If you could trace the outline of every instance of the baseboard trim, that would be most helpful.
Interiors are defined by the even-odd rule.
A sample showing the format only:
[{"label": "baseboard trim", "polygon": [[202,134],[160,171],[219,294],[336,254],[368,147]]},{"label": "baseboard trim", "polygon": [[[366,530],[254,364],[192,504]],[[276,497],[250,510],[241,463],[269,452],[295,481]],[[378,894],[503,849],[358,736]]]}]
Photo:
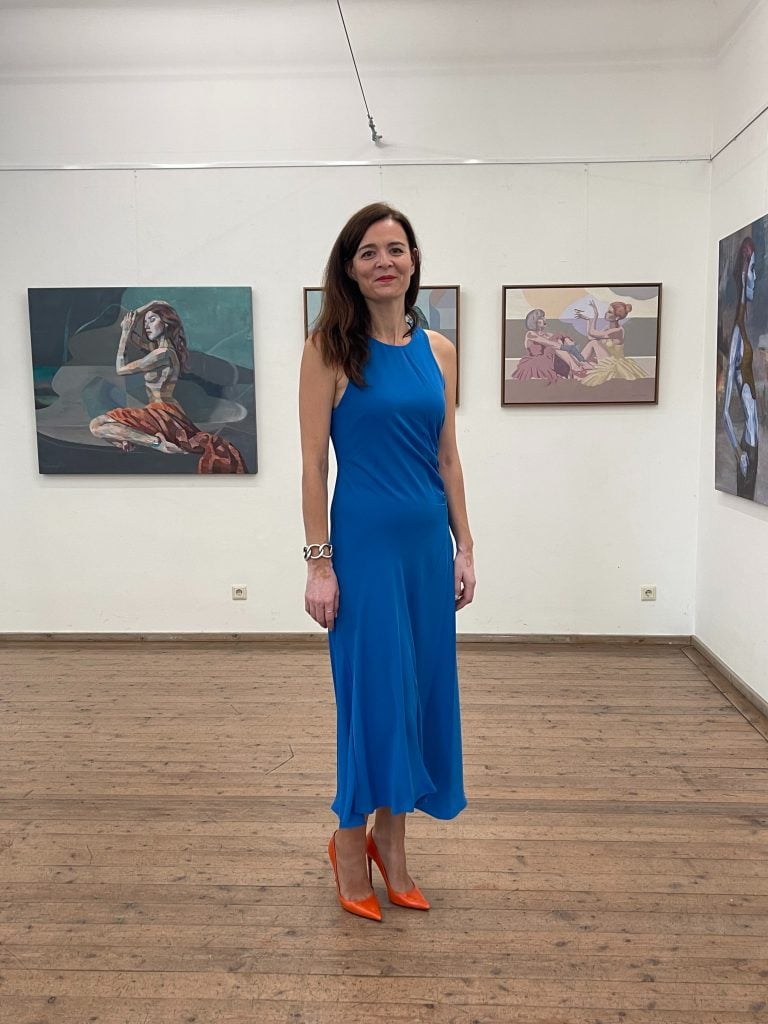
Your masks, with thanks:
[{"label": "baseboard trim", "polygon": [[520,644],[548,644],[577,645],[596,644],[603,645],[628,644],[642,646],[662,645],[681,646],[691,645],[691,635],[645,635],[623,634],[460,634],[456,636],[459,643]]},{"label": "baseboard trim", "polygon": [[[163,642],[220,643],[224,642],[255,643],[298,643],[324,647],[327,642],[326,634],[317,632],[275,633],[262,632],[242,633],[208,632],[203,633],[167,632],[148,633],[142,632],[97,632],[87,633],[65,632],[23,632],[19,633],[0,633],[0,644],[52,642],[73,643],[140,643]],[[463,644],[600,644],[615,644],[688,646],[692,643],[691,635],[631,635],[609,634],[480,634],[458,633],[457,642]]]},{"label": "baseboard trim", "polygon": [[244,642],[249,643],[304,643],[310,645],[327,645],[326,633],[270,633],[266,632],[242,633],[208,632],[201,633],[189,632],[103,632],[83,633],[75,632],[23,633],[0,633],[0,644],[51,642],[72,643],[151,643],[155,642],[216,643]]},{"label": "baseboard trim", "polygon": [[[699,637],[688,635],[549,634],[475,634],[459,633],[456,640],[462,645],[537,645],[594,645],[679,646],[683,652],[764,737],[768,740],[768,702],[734,672]],[[216,643],[303,644],[310,648],[326,648],[327,634],[318,632],[275,633],[261,632],[250,633],[118,632],[77,633],[73,632],[17,632],[0,634],[0,644],[73,643],[85,644],[112,643]]]},{"label": "baseboard trim", "polygon": [[691,646],[685,653],[689,658],[751,722],[764,738],[768,739],[768,702],[719,658],[700,638],[693,636],[691,640]]}]

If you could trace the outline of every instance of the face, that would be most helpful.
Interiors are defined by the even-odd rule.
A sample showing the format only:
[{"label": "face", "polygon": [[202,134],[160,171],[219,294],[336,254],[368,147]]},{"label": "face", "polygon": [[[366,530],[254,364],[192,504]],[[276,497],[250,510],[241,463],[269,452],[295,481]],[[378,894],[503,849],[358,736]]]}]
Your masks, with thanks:
[{"label": "face", "polygon": [[756,279],[756,267],[755,254],[752,253],[747,269],[745,280],[745,298],[751,302],[754,298],[754,294]]},{"label": "face", "polygon": [[415,268],[414,258],[409,248],[405,231],[399,223],[390,219],[385,219],[375,223],[367,230],[347,268],[347,273],[357,284],[364,298],[375,301],[404,296]]},{"label": "face", "polygon": [[613,308],[609,306],[606,310],[605,315],[605,319],[610,322],[615,322],[618,318],[616,312]]},{"label": "face", "polygon": [[538,330],[542,330],[546,326],[547,322],[544,317],[539,317],[536,321],[536,325]]},{"label": "face", "polygon": [[151,310],[146,313],[144,320],[144,328],[147,338],[151,341],[156,341],[164,334],[165,325],[157,312]]}]

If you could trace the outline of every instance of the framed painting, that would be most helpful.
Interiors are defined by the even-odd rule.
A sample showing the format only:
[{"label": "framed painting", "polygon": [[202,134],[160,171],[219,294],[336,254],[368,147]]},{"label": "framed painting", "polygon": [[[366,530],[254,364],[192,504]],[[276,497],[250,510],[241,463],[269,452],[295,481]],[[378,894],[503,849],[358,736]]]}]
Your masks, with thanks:
[{"label": "framed painting", "polygon": [[502,292],[502,405],[657,403],[658,399],[659,339],[661,284],[629,284],[504,286]]},{"label": "framed painting", "polygon": [[715,442],[715,488],[768,506],[768,214],[723,238],[719,243]]},{"label": "framed painting", "polygon": [[[439,331],[456,346],[457,360],[456,404],[459,405],[460,357],[460,286],[425,286],[420,288],[417,296],[416,309],[419,325],[425,329]],[[304,287],[304,337],[308,336],[312,327],[316,321],[321,309],[323,289],[318,287]]]},{"label": "framed painting", "polygon": [[247,287],[118,287],[110,288],[32,288],[28,290],[39,470],[43,474],[254,474],[257,470],[254,362],[251,288]]}]

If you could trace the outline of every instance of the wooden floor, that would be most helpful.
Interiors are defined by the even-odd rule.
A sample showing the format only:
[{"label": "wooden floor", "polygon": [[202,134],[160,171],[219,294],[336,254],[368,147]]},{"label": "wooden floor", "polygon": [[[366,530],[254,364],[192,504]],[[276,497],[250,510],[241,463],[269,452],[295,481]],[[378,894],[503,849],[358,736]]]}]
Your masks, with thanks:
[{"label": "wooden floor", "polygon": [[434,905],[427,915],[384,905],[384,923],[365,922],[339,910],[324,848],[335,821],[328,808],[334,788],[334,712],[326,653],[306,644],[38,644],[0,646],[0,1021],[4,1024],[378,1024],[744,1024],[768,1019],[768,723],[689,647],[465,644],[460,649],[468,809],[454,822],[437,822],[418,814],[410,817],[410,869]]}]

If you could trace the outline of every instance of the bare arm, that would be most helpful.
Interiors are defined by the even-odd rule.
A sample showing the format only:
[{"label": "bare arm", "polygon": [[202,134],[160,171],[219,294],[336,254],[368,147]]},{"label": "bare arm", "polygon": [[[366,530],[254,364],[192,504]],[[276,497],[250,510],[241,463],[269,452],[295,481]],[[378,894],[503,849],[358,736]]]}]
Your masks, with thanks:
[{"label": "bare arm", "polygon": [[171,359],[167,347],[159,347],[140,359],[127,364],[125,362],[125,348],[135,328],[138,318],[139,311],[133,311],[126,314],[121,323],[121,334],[116,357],[116,372],[120,375],[126,375],[146,372],[171,363]]},{"label": "bare arm", "polygon": [[598,330],[591,326],[591,322],[587,333],[590,338],[596,340],[616,339],[623,340],[624,331],[622,327],[616,328],[611,328],[604,330]]},{"label": "bare arm", "polygon": [[[302,504],[306,544],[322,544],[329,540],[328,517],[328,476],[330,425],[336,382],[336,371],[326,365],[315,342],[311,338],[306,341],[300,370],[299,401],[302,459]],[[330,559],[321,558],[307,561],[308,578],[305,593],[305,609],[322,627],[332,629],[338,612],[339,596],[337,579]]]},{"label": "bare arm", "polygon": [[741,334],[737,325],[733,327],[728,362],[724,399],[723,421],[729,440],[737,455],[741,456],[742,450],[736,436],[735,430],[730,413],[730,406],[734,383],[737,373],[737,367],[741,356],[742,344]]},{"label": "bare arm", "polygon": [[534,340],[545,347],[550,347],[558,349],[561,347],[561,342],[557,335],[546,332],[535,332],[534,336]]},{"label": "bare arm", "polygon": [[430,344],[444,377],[446,410],[444,422],[440,437],[438,455],[439,470],[445,489],[448,506],[449,523],[457,548],[454,564],[454,579],[457,611],[473,600],[476,584],[474,565],[473,540],[468,523],[463,474],[456,440],[455,421],[455,404],[457,369],[456,350],[449,340],[437,332],[427,331]]},{"label": "bare arm", "polygon": [[125,375],[137,373],[142,373],[171,364],[171,358],[167,348],[163,347],[154,350],[146,356],[127,364],[124,361],[124,349],[119,347],[116,361],[116,370],[119,375]]},{"label": "bare arm", "polygon": [[576,308],[574,312],[576,317],[588,321],[587,332],[587,336],[592,340],[601,340],[608,335],[603,332],[597,331],[596,327],[599,316],[598,308],[594,299],[590,299],[590,305],[592,310],[591,314],[587,314],[581,308]]}]

